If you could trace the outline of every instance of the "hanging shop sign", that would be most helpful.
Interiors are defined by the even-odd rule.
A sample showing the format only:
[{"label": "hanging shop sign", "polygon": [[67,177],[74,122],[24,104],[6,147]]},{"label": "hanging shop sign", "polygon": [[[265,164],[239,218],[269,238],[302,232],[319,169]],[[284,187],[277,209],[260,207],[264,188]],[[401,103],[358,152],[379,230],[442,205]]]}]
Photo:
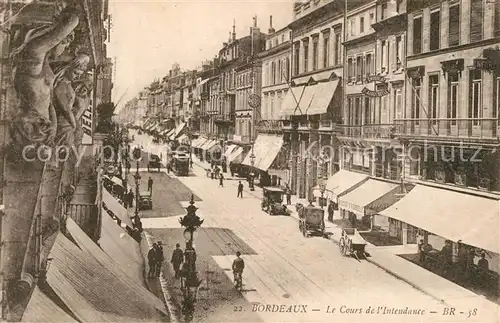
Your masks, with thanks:
[{"label": "hanging shop sign", "polygon": [[386,82],[386,78],[384,76],[376,75],[369,75],[366,78],[368,83],[369,82],[379,82],[384,83]]},{"label": "hanging shop sign", "polygon": [[374,91],[369,89],[365,87],[366,88],[363,88],[361,92],[365,95],[369,97],[382,97],[387,95],[390,93],[388,89],[389,88],[385,88],[379,89]]},{"label": "hanging shop sign", "polygon": [[473,65],[475,69],[491,71],[494,70],[496,70],[500,67],[496,63],[488,59],[474,59],[473,61]]}]

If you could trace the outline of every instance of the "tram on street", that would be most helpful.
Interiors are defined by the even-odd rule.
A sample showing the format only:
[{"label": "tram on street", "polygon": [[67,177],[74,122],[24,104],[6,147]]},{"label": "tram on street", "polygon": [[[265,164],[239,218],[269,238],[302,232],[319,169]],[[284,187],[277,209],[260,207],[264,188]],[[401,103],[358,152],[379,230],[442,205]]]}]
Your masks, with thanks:
[{"label": "tram on street", "polygon": [[174,152],[172,155],[171,160],[171,164],[172,170],[176,175],[181,176],[187,176],[189,175],[189,171],[190,157],[184,152]]}]

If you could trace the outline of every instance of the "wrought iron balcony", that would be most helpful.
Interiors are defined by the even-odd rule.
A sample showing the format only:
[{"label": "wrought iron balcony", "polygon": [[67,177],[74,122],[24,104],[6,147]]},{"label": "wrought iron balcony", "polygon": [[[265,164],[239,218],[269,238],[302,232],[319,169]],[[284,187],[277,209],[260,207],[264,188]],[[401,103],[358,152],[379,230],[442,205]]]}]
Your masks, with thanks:
[{"label": "wrought iron balcony", "polygon": [[229,124],[234,123],[235,119],[235,118],[234,114],[216,114],[218,115],[214,115],[214,122],[222,124],[225,123]]},{"label": "wrought iron balcony", "polygon": [[395,124],[377,124],[373,125],[357,125],[353,126],[349,125],[334,125],[334,129],[338,134],[339,137],[343,137],[365,139],[391,139],[395,137],[398,132],[398,128],[402,126]]},{"label": "wrought iron balcony", "polygon": [[487,140],[493,140],[497,141],[500,137],[500,132],[498,119],[491,118],[483,119],[462,118],[460,119],[456,118],[454,119],[414,119],[396,120],[395,123],[397,126],[396,134],[402,136],[435,137],[448,137],[466,139],[473,141],[478,140],[482,141]]}]

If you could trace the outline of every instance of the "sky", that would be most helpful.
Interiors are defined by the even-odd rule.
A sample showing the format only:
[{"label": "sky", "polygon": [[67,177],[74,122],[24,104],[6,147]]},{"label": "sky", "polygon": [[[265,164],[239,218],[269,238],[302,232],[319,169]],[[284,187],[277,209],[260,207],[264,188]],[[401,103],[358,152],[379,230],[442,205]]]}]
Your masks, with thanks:
[{"label": "sky", "polygon": [[155,79],[167,75],[173,63],[179,63],[182,69],[193,69],[200,65],[203,60],[213,58],[222,47],[222,43],[228,40],[234,19],[236,23],[236,38],[249,35],[249,29],[253,23],[252,17],[257,15],[257,24],[261,31],[267,33],[269,26],[269,16],[273,15],[273,27],[278,30],[284,27],[291,21],[293,0],[195,0],[155,0],[110,0],[110,14],[112,18],[111,38],[108,47],[108,56],[116,60],[113,94],[113,99],[119,108]]}]

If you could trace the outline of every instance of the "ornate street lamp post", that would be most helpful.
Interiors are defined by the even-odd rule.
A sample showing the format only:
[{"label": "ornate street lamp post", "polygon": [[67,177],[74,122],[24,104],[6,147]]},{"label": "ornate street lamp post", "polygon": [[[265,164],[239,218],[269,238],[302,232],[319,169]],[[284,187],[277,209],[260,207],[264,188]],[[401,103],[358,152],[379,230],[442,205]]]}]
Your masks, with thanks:
[{"label": "ornate street lamp post", "polygon": [[196,253],[193,247],[194,234],[197,228],[199,228],[203,223],[205,221],[195,214],[198,208],[194,205],[194,195],[192,195],[188,207],[186,207],[187,213],[184,217],[180,217],[179,220],[181,226],[186,228],[184,232],[184,237],[186,241],[186,247],[184,255],[185,259],[185,273],[184,271],[185,282],[183,288],[184,297],[183,308],[183,314],[187,317],[191,317],[194,310],[194,303],[196,299],[197,290],[202,281],[198,279],[198,274],[196,270]]},{"label": "ornate street lamp post", "polygon": [[254,188],[254,176],[255,176],[254,172],[254,168],[256,156],[254,154],[254,150],[253,152],[254,146],[253,142],[252,144],[252,151],[250,156],[251,170],[249,186],[250,186],[250,190],[252,191],[256,190]]},{"label": "ornate street lamp post", "polygon": [[321,198],[320,205],[323,210],[324,204],[324,194],[326,190],[326,182],[324,178],[320,178],[319,181],[319,185],[321,196]]},{"label": "ornate street lamp post", "polygon": [[136,172],[134,176],[136,188],[135,205],[135,216],[137,220],[139,216],[139,189],[140,181],[141,177],[139,173],[139,160],[141,157],[141,151],[140,149],[136,147],[133,152],[134,159],[136,160]]}]

